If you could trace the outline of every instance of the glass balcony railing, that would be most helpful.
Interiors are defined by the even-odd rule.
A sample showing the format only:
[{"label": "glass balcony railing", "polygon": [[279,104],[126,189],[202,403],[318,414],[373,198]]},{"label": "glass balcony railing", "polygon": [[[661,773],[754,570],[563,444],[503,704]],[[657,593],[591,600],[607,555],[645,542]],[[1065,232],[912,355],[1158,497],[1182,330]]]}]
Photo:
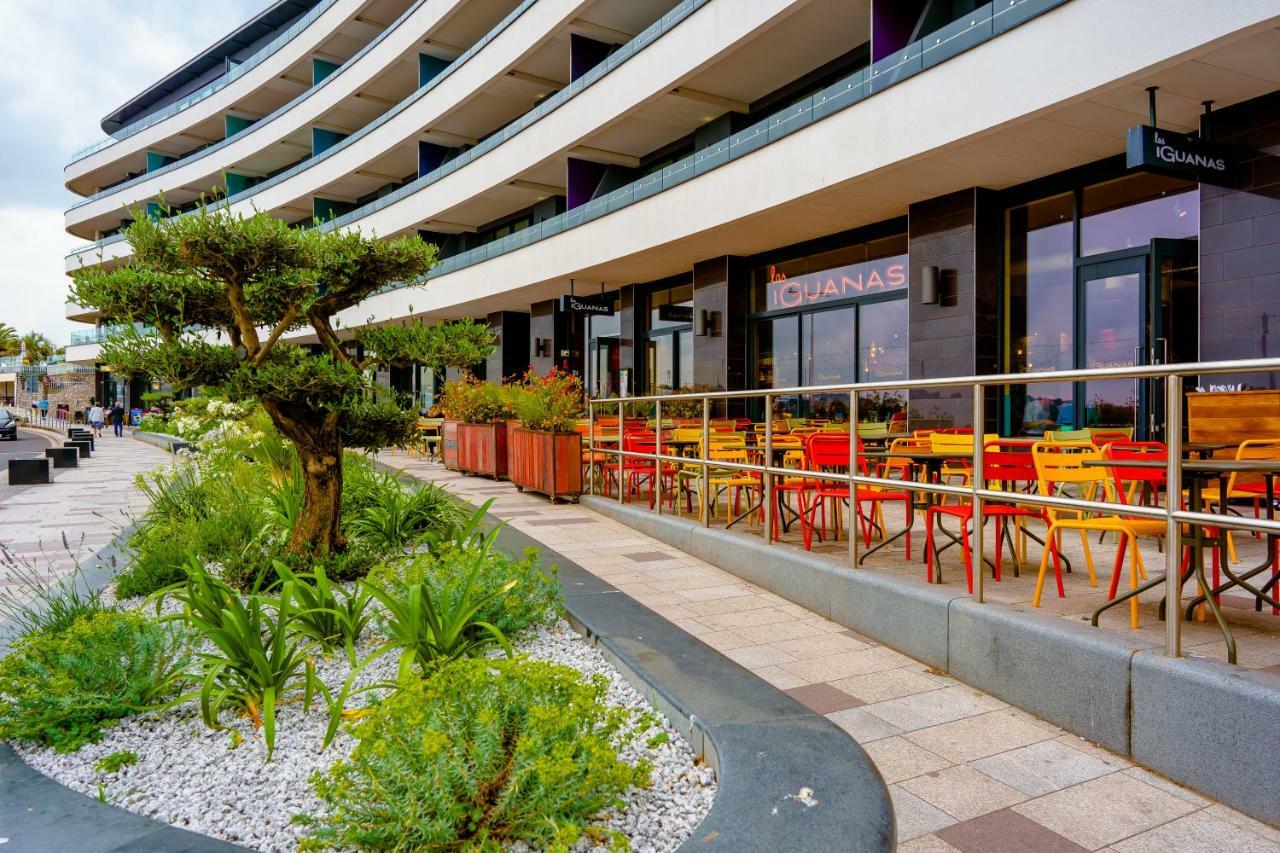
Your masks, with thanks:
[{"label": "glass balcony railing", "polygon": [[[1069,0],[999,0],[983,5],[948,26],[782,110],[694,154],[590,202],[485,245],[444,259],[433,270],[431,276],[444,275],[507,253],[568,230],[635,203],[734,160],[980,44],[1062,4]],[[320,226],[326,230],[348,226],[436,182],[506,142],[624,62],[711,0],[685,0],[592,70],[514,122],[442,166],[391,193]],[[114,236],[73,251],[77,253],[124,239],[123,234]],[[272,183],[268,181],[218,204],[231,203]],[[527,0],[511,14],[516,15],[533,2]],[[378,119],[387,121],[404,103]],[[314,162],[314,158],[294,168],[300,171]],[[325,154],[355,139],[355,134]],[[287,172],[271,180],[283,179]]]},{"label": "glass balcony railing", "polygon": [[[356,144],[420,100],[486,47],[531,7],[537,0],[524,0],[471,47],[447,66],[435,77],[404,100],[354,133],[322,152],[240,193],[215,202],[210,208],[215,209],[244,200],[257,193],[295,177],[320,162]],[[583,81],[589,79],[593,81],[604,74],[606,64],[610,70],[619,63],[612,58],[632,48],[625,56],[631,56],[642,46],[651,42],[661,33],[710,0],[684,0],[667,15],[638,35],[622,48],[578,81],[545,100],[535,109],[480,144],[494,146],[488,142],[522,121],[521,129],[534,121],[548,113],[571,96],[559,97],[570,91],[575,95],[584,88]],[[124,240],[121,233],[73,249],[71,254],[77,254]],[[436,176],[433,180],[450,173],[443,170],[472,153],[468,151],[456,159],[423,177],[418,182]],[[684,8],[677,20],[646,36],[674,13]],[[124,185],[119,185],[99,195],[117,191]],[[78,202],[72,208],[91,201],[91,197]],[[139,180],[157,173],[153,172],[133,180]]]},{"label": "glass balcony railing", "polygon": [[70,162],[74,163],[181,112],[225,87],[266,60],[309,26],[338,0],[322,0],[317,5],[256,52],[221,76],[205,86],[162,108],[117,130],[114,134],[79,150],[72,155]]},{"label": "glass balcony railing", "polygon": [[[91,329],[72,332],[70,339],[70,345],[74,346],[79,345],[97,344],[105,342],[111,335],[127,327],[123,325],[112,325],[98,327]],[[146,326],[140,323],[134,323],[134,329],[144,334],[155,332],[154,327]]]},{"label": "glass balcony railing", "polygon": [[[271,113],[255,122],[255,126],[265,126],[299,105],[338,77],[393,33],[400,25],[425,4],[428,0],[415,0],[405,12],[319,84],[309,88]],[[77,200],[68,210],[74,210],[99,199],[107,197],[157,176],[161,176],[219,151],[242,138],[242,134],[252,132],[251,128],[203,147],[160,168],[139,175]],[[308,166],[317,161],[317,158],[311,158],[298,165]],[[246,193],[256,190],[256,186]]]}]

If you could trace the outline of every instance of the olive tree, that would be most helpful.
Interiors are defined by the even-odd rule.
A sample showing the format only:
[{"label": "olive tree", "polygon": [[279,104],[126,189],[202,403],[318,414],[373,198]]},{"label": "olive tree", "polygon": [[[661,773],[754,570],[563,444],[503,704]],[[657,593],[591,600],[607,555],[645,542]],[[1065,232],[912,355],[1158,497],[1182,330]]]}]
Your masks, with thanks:
[{"label": "olive tree", "polygon": [[[370,368],[421,353],[417,326],[378,329],[376,344],[358,362],[336,332],[335,316],[392,283],[421,281],[436,259],[436,248],[414,237],[381,240],[356,234],[294,228],[262,212],[246,217],[204,210],[161,221],[142,216],[125,232],[133,251],[130,261],[113,269],[87,268],[74,273],[73,300],[97,307],[105,319],[129,325],[103,345],[101,360],[125,375],[151,375],[180,389],[218,385],[233,399],[258,401],[281,434],[293,441],[301,467],[304,503],[286,547],[292,553],[325,554],[346,547],[340,528],[343,447],[381,447],[403,441],[413,430],[414,414],[371,399]],[[284,340],[289,332],[303,333],[298,343]]]}]

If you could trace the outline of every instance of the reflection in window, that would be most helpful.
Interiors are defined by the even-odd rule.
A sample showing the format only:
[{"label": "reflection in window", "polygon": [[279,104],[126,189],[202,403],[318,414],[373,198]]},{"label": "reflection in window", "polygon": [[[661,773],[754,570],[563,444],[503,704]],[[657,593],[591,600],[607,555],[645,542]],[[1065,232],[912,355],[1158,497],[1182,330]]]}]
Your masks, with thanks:
[{"label": "reflection in window", "polygon": [[[794,387],[799,384],[799,326],[798,317],[790,316],[771,320],[761,320],[753,324],[755,336],[754,349],[756,355],[755,388],[779,388]],[[798,416],[798,398],[786,397],[775,401],[775,415]]]},{"label": "reflection in window", "polygon": [[678,371],[672,387],[688,388],[694,384],[694,347],[692,330],[676,332],[678,359]]},{"label": "reflection in window", "polygon": [[[1005,360],[1010,372],[1041,372],[1070,369],[1074,366],[1074,237],[1072,193],[1066,193],[1010,209],[1007,214],[1008,260],[1006,275],[1006,311]],[[1073,419],[1071,386],[1067,383],[1044,383],[1029,389],[1025,386],[1010,387],[1009,413],[1014,434],[1055,428],[1062,411]]]},{"label": "reflection in window", "polygon": [[1195,184],[1155,175],[1137,174],[1085,188],[1082,195],[1080,245],[1081,257],[1132,248],[1147,247],[1153,238],[1190,238],[1199,235],[1199,194]]},{"label": "reflection in window", "polygon": [[648,391],[650,395],[674,388],[675,376],[675,361],[674,357],[675,341],[673,334],[651,338],[647,341]]},{"label": "reflection in window", "polygon": [[[856,381],[857,349],[856,345],[857,315],[858,307],[848,307],[804,315],[803,338],[805,342],[804,385],[831,385],[848,384]],[[843,421],[848,417],[848,394],[841,393],[829,395],[813,395],[808,398],[812,417]]]},{"label": "reflection in window", "polygon": [[[859,381],[870,382],[904,380],[908,378],[908,305],[906,300],[894,300],[859,306],[859,344],[858,363],[860,367]],[[906,392],[889,390],[862,394],[859,404],[861,419],[871,421],[887,421],[896,413],[905,410]]]}]

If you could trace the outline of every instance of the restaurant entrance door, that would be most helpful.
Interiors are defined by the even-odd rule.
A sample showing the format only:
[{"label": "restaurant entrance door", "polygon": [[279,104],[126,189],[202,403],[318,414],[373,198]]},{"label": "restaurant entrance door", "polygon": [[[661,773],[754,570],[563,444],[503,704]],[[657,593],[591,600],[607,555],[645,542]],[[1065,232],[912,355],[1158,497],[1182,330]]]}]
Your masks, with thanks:
[{"label": "restaurant entrance door", "polygon": [[[1156,239],[1147,247],[1092,257],[1077,265],[1075,367],[1086,369],[1158,364],[1195,359],[1195,289],[1197,256],[1195,240]],[[1083,404],[1076,407],[1073,422],[1063,426],[1132,428],[1135,437],[1163,440],[1164,387],[1159,381],[1123,379],[1076,383],[1074,397]]]}]

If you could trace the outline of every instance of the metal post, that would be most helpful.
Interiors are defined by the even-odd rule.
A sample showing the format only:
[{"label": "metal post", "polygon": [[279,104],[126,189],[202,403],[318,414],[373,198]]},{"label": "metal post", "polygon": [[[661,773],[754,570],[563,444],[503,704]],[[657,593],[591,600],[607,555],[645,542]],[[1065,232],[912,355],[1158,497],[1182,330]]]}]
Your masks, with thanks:
[{"label": "metal post", "polygon": [[972,554],[971,560],[974,574],[973,600],[981,604],[984,600],[984,577],[985,573],[983,532],[984,526],[983,502],[978,493],[983,479],[984,453],[983,438],[985,434],[984,387],[976,383],[973,387],[973,424],[974,450],[971,477],[972,501],[972,521],[973,531],[971,536]]},{"label": "metal post", "polygon": [[652,485],[656,510],[660,516],[662,512],[662,478],[663,460],[659,457],[663,456],[662,445],[662,437],[663,425],[661,400],[656,400],[655,405],[656,427],[655,453],[659,458],[654,461],[654,481]]},{"label": "metal post", "polygon": [[1178,509],[1181,494],[1182,424],[1182,381],[1176,373],[1166,377],[1165,400],[1165,427],[1167,454],[1166,485],[1166,532],[1165,553],[1166,589],[1165,594],[1166,654],[1171,657],[1181,657],[1181,607],[1182,594],[1180,526],[1172,514]]},{"label": "metal post", "polygon": [[773,454],[773,425],[772,421],[773,395],[766,394],[764,399],[765,413],[765,430],[763,464],[765,469],[762,475],[762,497],[764,504],[764,519],[766,544],[773,544],[773,529],[775,508],[774,503],[774,477],[767,469],[772,466]]},{"label": "metal post", "polygon": [[588,495],[594,495],[594,480],[596,468],[595,463],[595,450],[594,439],[595,435],[594,418],[594,400],[588,398],[588,431],[587,435],[588,453]]},{"label": "metal post", "polygon": [[618,487],[618,503],[624,503],[624,476],[623,467],[624,463],[623,446],[625,411],[625,404],[620,401],[618,405],[618,438],[617,451],[618,479],[617,483]]},{"label": "metal post", "polygon": [[851,479],[859,470],[859,442],[858,435],[859,413],[859,392],[854,390],[850,392],[849,413],[850,435],[849,467],[850,521],[848,539],[849,563],[852,570],[859,566],[858,541],[859,537],[858,524],[858,504],[857,499],[858,485]]},{"label": "metal post", "polygon": [[701,507],[700,515],[704,527],[710,527],[710,517],[711,505],[708,501],[709,478],[708,461],[709,442],[710,398],[703,396],[702,433],[700,452],[701,466],[701,484],[699,492]]}]

